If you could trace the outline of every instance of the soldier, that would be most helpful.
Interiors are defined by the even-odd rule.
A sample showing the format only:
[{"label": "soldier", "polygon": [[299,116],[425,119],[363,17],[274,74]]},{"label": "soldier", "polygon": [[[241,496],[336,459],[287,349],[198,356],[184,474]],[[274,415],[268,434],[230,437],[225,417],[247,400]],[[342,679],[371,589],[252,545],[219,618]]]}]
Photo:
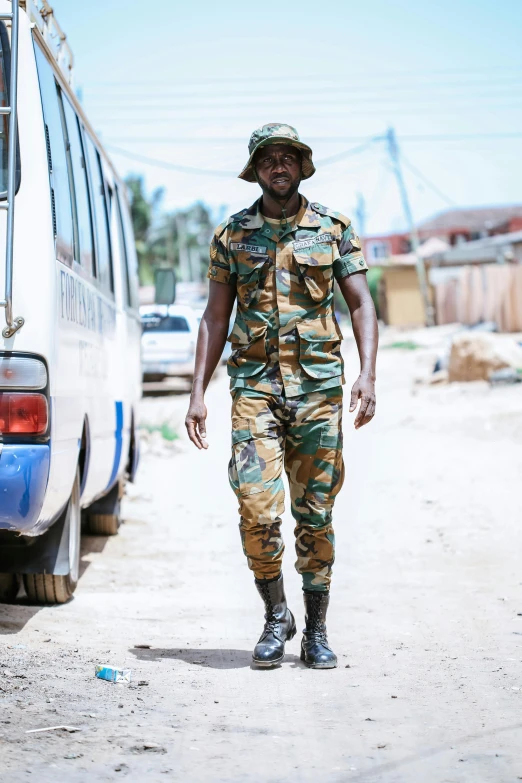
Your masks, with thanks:
[{"label": "soldier", "polygon": [[[299,192],[300,183],[315,173],[311,151],[291,126],[271,123],[255,131],[250,138],[248,162],[238,177],[261,186],[262,195],[251,207],[233,215],[216,229],[210,246],[209,299],[199,330],[194,382],[186,423],[189,438],[200,449],[207,449],[204,394],[228,338],[233,348],[228,362],[232,399],[232,451],[228,477],[239,502],[240,530],[244,552],[265,606],[265,625],[252,657],[257,666],[272,666],[283,660],[285,643],[296,634],[295,618],[287,606],[281,570],[284,547],[280,527],[284,505],[283,466],[289,482],[297,552],[296,570],[302,575],[306,622],[301,645],[301,659],[311,668],[334,668],[338,661],[328,642],[325,624],[334,554],[332,507],[345,478],[342,451],[342,387],[344,383],[340,328],[335,318],[333,290],[335,280],[349,308],[362,369],[351,391],[350,413],[360,404],[355,420],[356,430],[369,422],[375,414],[375,367],[378,337],[376,317],[365,274],[367,269],[359,239],[348,218],[317,203],[310,203]],[[234,327],[226,338],[234,300],[238,299]]]}]

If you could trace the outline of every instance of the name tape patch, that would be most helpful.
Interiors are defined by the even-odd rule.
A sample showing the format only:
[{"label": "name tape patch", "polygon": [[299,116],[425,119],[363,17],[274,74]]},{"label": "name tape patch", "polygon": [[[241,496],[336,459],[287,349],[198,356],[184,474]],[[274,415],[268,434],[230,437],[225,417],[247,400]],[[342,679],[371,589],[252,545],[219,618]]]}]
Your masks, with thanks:
[{"label": "name tape patch", "polygon": [[240,251],[244,251],[255,254],[266,255],[267,247],[248,244],[236,242],[230,242],[230,250]]},{"label": "name tape patch", "polygon": [[332,234],[327,233],[323,234],[320,234],[312,238],[304,240],[298,241],[293,242],[293,249],[297,251],[303,249],[311,247],[317,244],[329,243],[333,243],[335,241],[335,237]]}]

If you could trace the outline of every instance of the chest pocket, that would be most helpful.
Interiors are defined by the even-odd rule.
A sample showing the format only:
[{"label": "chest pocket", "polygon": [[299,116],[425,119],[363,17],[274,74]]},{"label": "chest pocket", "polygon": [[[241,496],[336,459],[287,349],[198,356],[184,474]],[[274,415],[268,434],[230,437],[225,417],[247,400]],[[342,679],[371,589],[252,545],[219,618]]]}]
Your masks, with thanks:
[{"label": "chest pocket", "polygon": [[268,362],[266,343],[267,324],[263,323],[251,322],[246,323],[236,320],[232,330],[227,339],[232,345],[232,353],[227,362],[227,368],[229,376],[242,378],[251,377],[261,372]]},{"label": "chest pocket", "polygon": [[331,294],[333,286],[333,263],[339,255],[336,243],[325,243],[316,243],[310,247],[293,251],[293,256],[300,276],[303,280],[310,296],[315,302],[320,302]]},{"label": "chest pocket", "polygon": [[253,302],[257,300],[259,292],[263,287],[270,260],[269,255],[258,255],[242,251],[235,254],[234,265],[237,275],[237,295],[239,300],[244,307],[249,307]]}]

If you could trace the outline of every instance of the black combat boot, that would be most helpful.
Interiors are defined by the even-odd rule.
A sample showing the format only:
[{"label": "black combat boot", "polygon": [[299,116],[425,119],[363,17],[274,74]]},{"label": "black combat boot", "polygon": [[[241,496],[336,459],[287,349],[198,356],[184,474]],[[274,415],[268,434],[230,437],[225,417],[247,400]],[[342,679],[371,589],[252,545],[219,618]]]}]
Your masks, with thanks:
[{"label": "black combat boot", "polygon": [[253,652],[253,664],[262,667],[269,667],[281,662],[284,656],[285,642],[292,639],[296,633],[295,618],[287,606],[282,573],[277,579],[266,581],[255,580],[256,586],[265,604],[265,624],[263,632]]},{"label": "black combat boot", "polygon": [[309,668],[322,669],[336,668],[337,664],[337,658],[328,644],[325,620],[329,602],[329,592],[305,591],[304,596],[306,627],[303,632],[301,647],[301,659]]}]

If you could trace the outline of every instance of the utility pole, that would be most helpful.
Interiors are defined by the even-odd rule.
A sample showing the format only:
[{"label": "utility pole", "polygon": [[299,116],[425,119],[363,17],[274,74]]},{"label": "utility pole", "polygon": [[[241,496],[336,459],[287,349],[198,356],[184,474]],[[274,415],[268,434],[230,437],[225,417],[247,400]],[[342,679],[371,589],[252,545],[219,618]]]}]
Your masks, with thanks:
[{"label": "utility pole", "polygon": [[366,203],[364,197],[362,193],[357,193],[357,202],[355,210],[355,214],[357,219],[357,229],[359,234],[363,237],[365,236],[366,222]]},{"label": "utility pole", "polygon": [[180,212],[176,212],[175,217],[178,239],[178,247],[180,274],[181,279],[183,282],[187,282],[191,281],[191,276],[190,259],[187,244],[186,221],[185,215]]},{"label": "utility pole", "polygon": [[423,302],[425,317],[425,322],[428,327],[434,325],[434,309],[430,300],[426,269],[424,261],[419,252],[420,243],[418,233],[413,221],[411,210],[400,164],[400,159],[398,146],[394,129],[390,127],[385,136],[392,165],[399,189],[404,213],[408,227],[412,249],[416,259],[416,268]]}]

